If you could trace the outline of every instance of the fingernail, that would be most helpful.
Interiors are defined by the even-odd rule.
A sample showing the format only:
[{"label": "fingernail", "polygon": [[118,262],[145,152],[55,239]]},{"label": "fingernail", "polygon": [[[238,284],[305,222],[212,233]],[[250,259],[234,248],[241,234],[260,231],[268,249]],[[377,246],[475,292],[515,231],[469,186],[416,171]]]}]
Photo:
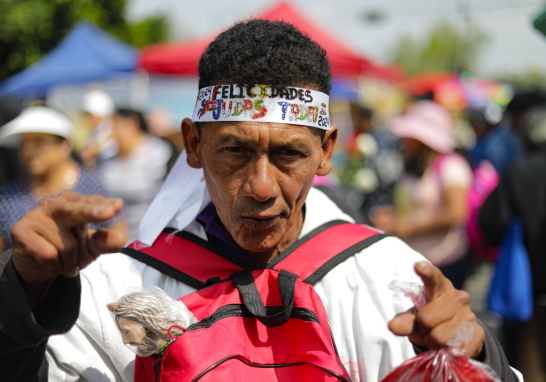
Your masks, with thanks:
[{"label": "fingernail", "polygon": [[421,261],[421,262],[416,263],[416,268],[420,269],[418,270],[424,271],[428,270],[430,268],[430,264],[429,263],[425,261]]}]

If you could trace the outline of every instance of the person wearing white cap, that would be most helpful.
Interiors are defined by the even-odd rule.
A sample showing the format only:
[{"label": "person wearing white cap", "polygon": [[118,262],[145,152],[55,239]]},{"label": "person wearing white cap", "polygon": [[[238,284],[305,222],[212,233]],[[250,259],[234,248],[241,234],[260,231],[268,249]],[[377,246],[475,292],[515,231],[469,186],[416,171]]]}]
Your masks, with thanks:
[{"label": "person wearing white cap", "polygon": [[72,147],[69,140],[73,135],[74,127],[71,121],[58,111],[46,107],[36,106],[24,110],[17,118],[0,128],[0,139],[14,135],[20,135],[20,154],[22,163],[28,173],[6,183],[0,190],[0,247],[4,248],[11,246],[10,233],[12,225],[35,207],[42,198],[49,196],[55,196],[66,190],[72,190],[86,194],[94,194],[109,195],[102,185],[97,175],[88,169],[80,165],[71,157]]},{"label": "person wearing white cap", "polygon": [[467,207],[467,194],[472,184],[472,172],[466,160],[454,152],[454,142],[452,138],[452,120],[446,109],[432,101],[423,100],[414,104],[404,116],[393,119],[390,131],[402,138],[404,148],[405,176],[397,186],[395,192],[395,209],[381,206],[374,211],[372,219],[375,226],[402,238],[412,247],[441,269],[457,288],[461,288],[466,274],[467,258],[469,248],[465,230]]},{"label": "person wearing white cap", "polygon": [[115,106],[111,97],[105,91],[98,89],[87,92],[84,96],[82,107],[83,115],[85,121],[92,131],[87,140],[85,147],[81,150],[80,155],[84,163],[88,166],[95,167],[104,161],[116,155],[118,150],[116,142],[111,138],[112,118],[115,112]]}]

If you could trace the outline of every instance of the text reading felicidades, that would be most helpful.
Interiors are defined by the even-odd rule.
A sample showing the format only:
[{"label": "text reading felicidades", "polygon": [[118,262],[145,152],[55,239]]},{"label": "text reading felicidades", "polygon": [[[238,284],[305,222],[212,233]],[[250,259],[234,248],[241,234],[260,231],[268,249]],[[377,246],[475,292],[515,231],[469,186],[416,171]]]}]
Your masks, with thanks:
[{"label": "text reading felicidades", "polygon": [[313,90],[294,87],[286,87],[263,85],[240,85],[232,84],[228,85],[211,86],[204,88],[199,91],[192,119],[195,122],[234,121],[241,121],[258,120],[265,122],[287,123],[310,126],[328,130],[330,129],[329,113],[328,108],[329,98],[326,94]]}]

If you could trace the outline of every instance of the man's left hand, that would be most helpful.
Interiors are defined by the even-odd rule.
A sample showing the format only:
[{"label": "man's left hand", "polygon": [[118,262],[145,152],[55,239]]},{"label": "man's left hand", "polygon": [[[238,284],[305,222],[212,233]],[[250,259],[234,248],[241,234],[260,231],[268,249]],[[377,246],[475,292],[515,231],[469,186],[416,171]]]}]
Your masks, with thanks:
[{"label": "man's left hand", "polygon": [[469,321],[475,329],[474,337],[464,345],[464,349],[470,357],[477,358],[481,353],[485,339],[485,331],[478,323],[475,315],[469,307],[470,297],[467,292],[455,289],[450,281],[444,277],[440,270],[426,262],[420,262],[415,265],[415,272],[423,279],[425,293],[429,302],[419,311],[413,308],[406,312],[398,314],[389,322],[389,328],[395,335],[407,336],[414,344],[427,347],[432,350],[438,350],[447,346],[447,342],[453,338],[462,321]]}]

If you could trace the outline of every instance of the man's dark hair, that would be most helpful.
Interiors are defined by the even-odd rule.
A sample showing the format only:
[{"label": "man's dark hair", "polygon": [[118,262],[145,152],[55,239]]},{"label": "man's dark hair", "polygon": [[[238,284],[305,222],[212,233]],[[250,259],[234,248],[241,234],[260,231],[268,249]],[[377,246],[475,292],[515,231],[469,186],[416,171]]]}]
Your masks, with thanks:
[{"label": "man's dark hair", "polygon": [[[215,40],[211,42],[201,57],[198,67],[199,81],[199,88],[216,85],[229,84],[263,84],[275,86],[295,86],[313,88],[326,94],[330,92],[332,85],[332,78],[330,66],[326,52],[322,47],[292,25],[284,22],[255,19],[237,23],[227,30],[219,34]],[[326,131],[321,129],[321,141]],[[201,127],[198,122],[199,133]]]},{"label": "man's dark hair", "polygon": [[199,88],[215,85],[230,84],[264,84],[278,86],[291,86],[312,87],[328,95],[332,86],[332,76],[326,51],[319,45],[292,25],[284,22],[254,19],[244,22],[240,22],[218,35],[216,39],[211,42],[201,57],[198,67],[199,81]]},{"label": "man's dark hair", "polygon": [[149,132],[148,131],[148,126],[146,121],[141,112],[134,110],[125,108],[121,108],[116,111],[116,115],[117,114],[123,118],[132,118],[138,122],[139,130],[145,133]]}]

